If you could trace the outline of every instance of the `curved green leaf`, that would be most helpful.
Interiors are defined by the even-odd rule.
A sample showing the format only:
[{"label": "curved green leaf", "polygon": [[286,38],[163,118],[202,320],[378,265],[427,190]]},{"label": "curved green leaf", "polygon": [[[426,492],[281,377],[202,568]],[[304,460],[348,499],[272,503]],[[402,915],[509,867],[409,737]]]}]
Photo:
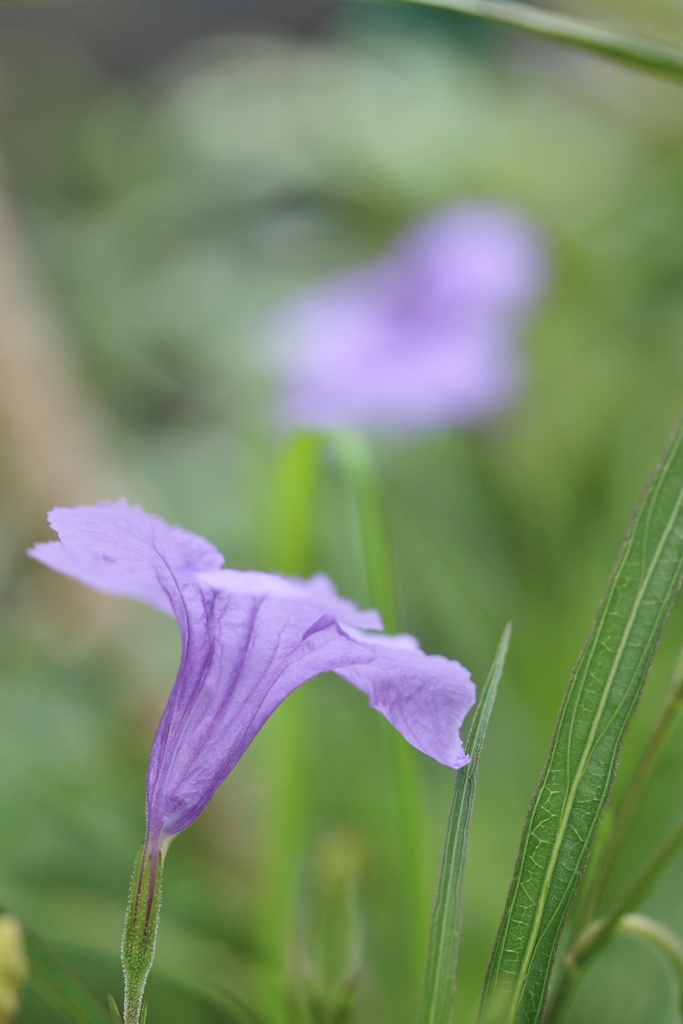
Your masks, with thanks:
[{"label": "curved green leaf", "polygon": [[58,1016],[68,1024],[111,1024],[110,1016],[103,1006],[77,976],[51,948],[29,931],[25,931],[27,952],[30,964],[29,984]]},{"label": "curved green leaf", "polygon": [[680,423],[665,455],[642,498],[587,643],[565,693],[547,761],[529,811],[507,903],[487,973],[480,1018],[488,1024],[534,1024],[541,1019],[550,973],[564,921],[583,871],[602,811],[608,799],[625,731],[638,700],[666,618],[681,583],[683,568],[683,428]]},{"label": "curved green leaf", "polygon": [[414,2],[443,8],[521,30],[603,56],[624,64],[683,82],[683,51],[666,44],[637,37],[624,35],[576,18],[560,15],[530,5],[509,0],[407,0]]}]

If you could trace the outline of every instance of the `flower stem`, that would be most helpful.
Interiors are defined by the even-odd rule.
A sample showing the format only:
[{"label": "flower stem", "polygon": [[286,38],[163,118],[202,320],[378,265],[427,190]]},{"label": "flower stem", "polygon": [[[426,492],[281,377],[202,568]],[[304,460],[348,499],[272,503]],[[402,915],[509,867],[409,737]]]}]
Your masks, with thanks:
[{"label": "flower stem", "polygon": [[[266,941],[274,958],[285,959],[283,943],[293,911],[292,903],[297,884],[298,867],[307,827],[307,787],[301,751],[305,743],[305,729],[301,719],[301,708],[286,702],[280,709],[274,734],[272,776],[278,782],[273,791],[274,801],[268,816],[273,825],[272,855],[266,875],[268,882],[267,914],[264,919]],[[274,463],[268,523],[264,546],[264,570],[294,576],[306,576],[315,568],[313,554],[317,508],[321,481],[322,459],[326,438],[322,433],[295,431],[283,441]]]},{"label": "flower stem", "polygon": [[276,461],[271,504],[265,569],[289,575],[307,575],[311,568],[311,552],[314,529],[315,509],[319,483],[321,454],[325,441],[324,435],[307,432],[298,432],[291,435],[284,443]]},{"label": "flower stem", "polygon": [[617,931],[621,934],[630,935],[645,940],[664,954],[676,976],[678,992],[679,1012],[683,1012],[683,944],[678,936],[668,928],[660,923],[644,915],[636,914],[626,914],[618,921]]},{"label": "flower stem", "polygon": [[[396,585],[386,520],[376,467],[370,447],[361,435],[348,431],[337,431],[329,437],[332,449],[342,473],[351,509],[351,516],[358,562],[368,604],[379,610],[388,633],[397,631]],[[417,971],[424,958],[427,949],[430,893],[425,871],[424,835],[425,831],[415,753],[395,731],[384,722],[380,720],[381,740],[391,786],[389,805],[396,847],[402,858],[404,909],[416,955],[414,961]]]},{"label": "flower stem", "polygon": [[146,843],[141,849],[136,860],[128,902],[121,951],[124,980],[124,999],[123,1024],[140,1024],[146,1015],[143,1005],[145,985],[153,963],[155,950],[161,902],[163,853],[149,850]]},{"label": "flower stem", "polygon": [[397,628],[396,598],[394,573],[385,517],[376,469],[370,448],[363,437],[350,431],[339,431],[331,435],[331,443],[344,477],[352,513],[352,528],[356,536],[356,546],[368,603],[380,611],[386,631],[395,632]]}]

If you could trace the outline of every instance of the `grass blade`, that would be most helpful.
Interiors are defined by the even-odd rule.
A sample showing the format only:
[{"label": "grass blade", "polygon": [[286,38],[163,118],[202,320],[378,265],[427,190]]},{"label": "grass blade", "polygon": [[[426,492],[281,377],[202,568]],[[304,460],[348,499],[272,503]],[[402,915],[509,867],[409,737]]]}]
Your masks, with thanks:
[{"label": "grass blade", "polygon": [[602,56],[632,67],[683,82],[683,51],[664,43],[618,33],[576,18],[556,14],[528,4],[506,0],[407,0],[447,9],[527,32]]},{"label": "grass blade", "polygon": [[429,947],[417,1024],[448,1024],[451,1006],[455,990],[455,975],[461,926],[464,876],[479,761],[490,716],[503,670],[511,636],[511,623],[505,627],[489,676],[481,693],[467,741],[467,750],[471,758],[470,764],[457,773],[454,794],[449,816],[433,913]]},{"label": "grass blade", "polygon": [[30,932],[26,932],[26,946],[31,967],[29,983],[48,1006],[58,1014],[61,1019],[71,1024],[111,1024],[111,1017],[104,1007],[76,975],[50,948]]},{"label": "grass blade", "polygon": [[680,422],[664,457],[643,495],[588,640],[565,693],[548,757],[528,814],[507,903],[487,973],[480,1017],[486,1024],[534,1024],[541,1019],[550,974],[561,932],[610,791],[625,731],[638,700],[666,618],[680,585],[683,568],[683,427]]}]

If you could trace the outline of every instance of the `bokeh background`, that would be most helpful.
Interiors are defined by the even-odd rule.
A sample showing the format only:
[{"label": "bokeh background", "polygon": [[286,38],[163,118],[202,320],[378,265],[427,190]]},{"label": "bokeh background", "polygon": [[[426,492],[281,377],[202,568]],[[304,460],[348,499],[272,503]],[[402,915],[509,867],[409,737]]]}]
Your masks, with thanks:
[{"label": "bokeh background", "polygon": [[[375,256],[410,221],[460,199],[503,200],[530,217],[547,240],[550,285],[523,341],[527,383],[515,406],[477,429],[424,438],[374,441],[398,574],[400,624],[429,650],[460,659],[483,682],[505,621],[514,621],[513,646],[485,748],[474,818],[455,1021],[472,1022],[525,816],[567,678],[584,641],[637,499],[676,421],[683,394],[683,95],[681,88],[436,10],[304,0],[103,2],[1,8],[0,14],[0,896],[103,997],[121,990],[118,950],[130,872],[144,829],[144,778],[149,747],[176,669],[179,646],[174,624],[150,610],[88,592],[26,560],[24,547],[47,536],[47,508],[121,495],[212,539],[235,568],[267,568],[273,471],[281,441],[271,413],[278,366],[262,336],[269,311],[304,285]],[[366,699],[337,679],[310,682],[274,717],[194,827],[176,840],[169,856],[158,955],[149,988],[151,1022],[306,1021],[299,990],[330,934],[352,933],[358,1024],[407,1024],[415,1017],[429,913],[454,775],[415,753],[424,835],[416,879],[392,827],[390,781]],[[655,953],[623,937],[591,969],[570,1014],[572,1024],[671,1024],[678,1019],[675,984]],[[680,819],[683,734],[676,732],[618,869],[616,883]],[[346,512],[330,468],[317,515],[313,568],[329,571],[345,595],[360,597]],[[683,8],[672,0],[607,0],[562,7],[683,43]],[[643,745],[683,638],[681,611],[674,613],[622,756],[621,779]],[[683,856],[673,862],[649,900],[648,909],[683,935]],[[29,987],[19,1021],[48,1024],[58,1019]]]}]

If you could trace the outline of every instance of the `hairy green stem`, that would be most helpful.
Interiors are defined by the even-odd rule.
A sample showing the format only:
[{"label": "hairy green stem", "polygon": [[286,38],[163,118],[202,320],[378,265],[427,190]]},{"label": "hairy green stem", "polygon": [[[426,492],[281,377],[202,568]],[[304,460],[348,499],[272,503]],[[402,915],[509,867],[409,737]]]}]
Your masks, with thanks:
[{"label": "hairy green stem", "polygon": [[145,843],[139,852],[134,870],[128,902],[121,949],[121,956],[124,978],[124,997],[123,1024],[142,1024],[147,1014],[143,1004],[145,987],[154,959],[161,902],[163,858],[163,852],[150,851]]}]

